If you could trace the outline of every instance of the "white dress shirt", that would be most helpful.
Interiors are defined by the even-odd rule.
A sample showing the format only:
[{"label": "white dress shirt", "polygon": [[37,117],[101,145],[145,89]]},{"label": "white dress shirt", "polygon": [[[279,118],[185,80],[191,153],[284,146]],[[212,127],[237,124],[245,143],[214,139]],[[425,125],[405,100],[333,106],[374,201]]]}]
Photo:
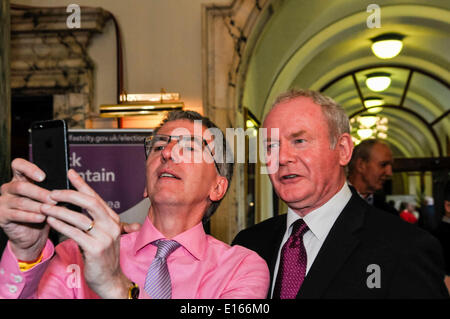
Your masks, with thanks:
[{"label": "white dress shirt", "polygon": [[[303,236],[303,240],[307,255],[307,261],[306,276],[307,274],[334,223],[352,196],[351,190],[345,182],[340,191],[333,196],[329,201],[317,209],[307,214],[303,219],[309,229]],[[292,226],[295,221],[301,218],[298,214],[293,211],[292,209],[288,208],[286,230],[278,252],[277,260],[275,265],[271,296],[272,296],[277,276],[280,260],[280,256],[283,245],[285,244],[292,232]]]}]

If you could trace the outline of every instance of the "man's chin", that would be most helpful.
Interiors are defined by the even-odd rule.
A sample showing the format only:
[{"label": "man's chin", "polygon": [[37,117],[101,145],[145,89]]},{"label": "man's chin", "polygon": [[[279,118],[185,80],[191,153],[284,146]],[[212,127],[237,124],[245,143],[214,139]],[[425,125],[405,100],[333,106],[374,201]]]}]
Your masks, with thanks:
[{"label": "man's chin", "polygon": [[293,209],[300,209],[304,208],[308,206],[308,204],[307,196],[301,196],[301,194],[296,194],[296,196],[291,196],[294,194],[288,194],[285,196],[279,196],[288,206],[289,207]]},{"label": "man's chin", "polygon": [[164,194],[158,194],[150,198],[151,202],[156,205],[175,205],[181,202],[180,195],[179,193],[172,193],[164,192]]}]

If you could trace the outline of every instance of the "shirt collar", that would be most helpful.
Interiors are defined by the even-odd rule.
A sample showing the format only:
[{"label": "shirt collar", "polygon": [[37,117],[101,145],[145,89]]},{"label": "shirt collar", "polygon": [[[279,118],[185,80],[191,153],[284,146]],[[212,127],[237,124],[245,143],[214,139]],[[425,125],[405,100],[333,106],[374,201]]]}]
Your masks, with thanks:
[{"label": "shirt collar", "polygon": [[356,193],[363,199],[368,203],[371,205],[373,205],[374,199],[374,195],[375,194],[371,193],[366,196],[365,196],[358,191],[354,185],[353,185],[348,181],[347,180],[347,184],[355,189]]},{"label": "shirt collar", "polygon": [[[314,236],[321,241],[324,241],[336,220],[352,196],[352,193],[346,182],[344,184],[340,191],[333,196],[327,203],[307,214],[303,219]],[[301,217],[290,208],[288,208],[287,219],[287,230],[290,234],[290,229],[292,224]]]},{"label": "shirt collar", "polygon": [[[204,231],[202,223],[200,222],[195,226],[183,232],[170,239],[177,241],[180,244],[195,258],[201,261],[204,257],[207,241],[206,235]],[[155,227],[147,216],[137,236],[134,246],[134,250],[135,254],[141,249],[156,240],[161,239],[165,239],[165,236]]]}]

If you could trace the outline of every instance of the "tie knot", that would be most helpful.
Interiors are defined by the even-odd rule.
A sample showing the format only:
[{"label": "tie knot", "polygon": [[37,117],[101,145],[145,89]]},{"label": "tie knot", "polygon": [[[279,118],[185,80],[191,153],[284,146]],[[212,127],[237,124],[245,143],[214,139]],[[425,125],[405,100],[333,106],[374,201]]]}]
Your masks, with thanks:
[{"label": "tie knot", "polygon": [[151,243],[156,246],[158,247],[157,252],[155,258],[167,258],[171,253],[177,249],[180,245],[178,242],[171,240],[167,240],[161,239],[153,242]]},{"label": "tie knot", "polygon": [[303,219],[299,219],[293,223],[292,235],[296,237],[302,237],[309,229],[309,228]]}]

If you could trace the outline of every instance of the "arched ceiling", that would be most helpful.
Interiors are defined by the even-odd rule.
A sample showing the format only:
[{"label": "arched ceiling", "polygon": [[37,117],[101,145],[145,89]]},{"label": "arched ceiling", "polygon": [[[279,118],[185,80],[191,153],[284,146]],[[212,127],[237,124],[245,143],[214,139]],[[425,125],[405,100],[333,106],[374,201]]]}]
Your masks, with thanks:
[{"label": "arched ceiling", "polygon": [[[381,28],[368,28],[366,20],[374,12],[367,12],[368,2],[353,0],[319,1],[299,0],[273,0],[270,7],[274,12],[261,33],[254,49],[250,52],[245,52],[249,61],[241,103],[261,119],[268,111],[275,97],[292,87],[309,88],[323,91],[341,104],[349,116],[363,110],[361,98],[355,85],[354,76],[363,97],[373,96],[382,97],[387,105],[379,114],[390,119],[387,141],[391,146],[396,157],[411,157],[448,156],[447,151],[450,138],[450,105],[450,71],[450,2],[445,0],[387,1],[376,1],[381,9]],[[405,36],[403,50],[398,57],[388,60],[377,59],[370,50],[371,38],[389,32],[401,33]],[[371,92],[365,85],[366,74],[377,71],[385,71],[392,74],[392,84],[386,91],[378,93]]]}]

